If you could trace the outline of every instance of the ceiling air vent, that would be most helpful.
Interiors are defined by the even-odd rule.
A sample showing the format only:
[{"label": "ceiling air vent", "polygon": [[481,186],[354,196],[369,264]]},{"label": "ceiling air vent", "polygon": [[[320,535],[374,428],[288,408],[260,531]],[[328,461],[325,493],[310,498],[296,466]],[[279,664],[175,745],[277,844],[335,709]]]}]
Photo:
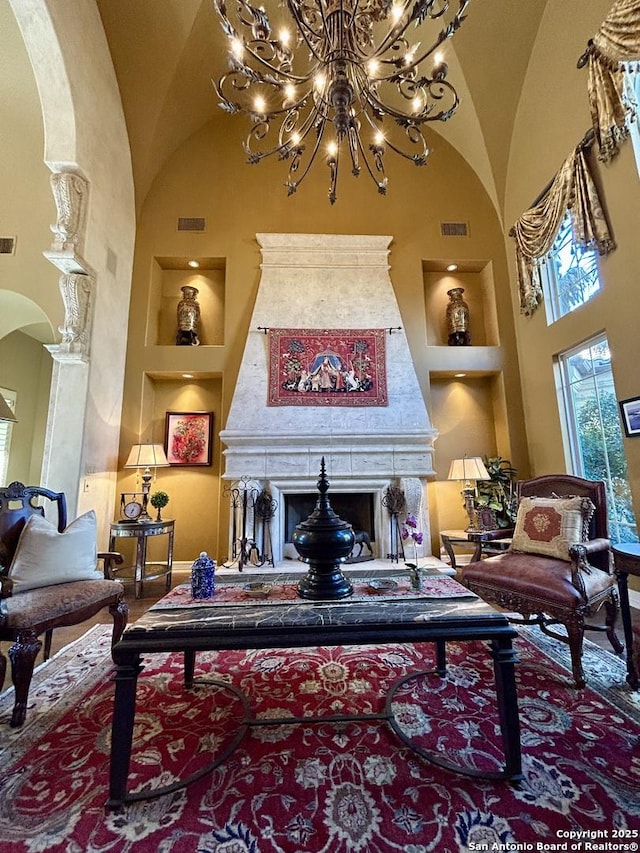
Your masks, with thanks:
[{"label": "ceiling air vent", "polygon": [[440,222],[441,236],[462,237],[469,237],[468,224],[464,222]]},{"label": "ceiling air vent", "polygon": [[0,237],[0,254],[15,254],[16,237]]},{"label": "ceiling air vent", "polygon": [[204,217],[178,217],[178,231],[203,232],[206,230],[206,222]]}]

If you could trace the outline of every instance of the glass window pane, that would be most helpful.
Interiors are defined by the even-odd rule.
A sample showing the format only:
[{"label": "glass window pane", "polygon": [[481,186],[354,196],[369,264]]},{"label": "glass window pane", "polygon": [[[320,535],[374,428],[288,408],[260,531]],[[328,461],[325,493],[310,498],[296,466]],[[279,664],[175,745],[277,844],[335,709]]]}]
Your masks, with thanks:
[{"label": "glass window pane", "polygon": [[572,467],[575,473],[588,479],[604,480],[606,485],[611,538],[613,542],[638,541],[638,533],[628,480],[626,459],[611,365],[611,355],[606,337],[599,337],[586,346],[560,356],[559,361],[562,368],[562,388],[565,401],[565,411],[571,439]]},{"label": "glass window pane", "polygon": [[590,300],[600,289],[601,285],[598,268],[597,253],[595,249],[585,249],[575,243],[572,230],[571,217],[567,212],[552,248],[543,265],[543,279],[548,322],[552,323]]}]

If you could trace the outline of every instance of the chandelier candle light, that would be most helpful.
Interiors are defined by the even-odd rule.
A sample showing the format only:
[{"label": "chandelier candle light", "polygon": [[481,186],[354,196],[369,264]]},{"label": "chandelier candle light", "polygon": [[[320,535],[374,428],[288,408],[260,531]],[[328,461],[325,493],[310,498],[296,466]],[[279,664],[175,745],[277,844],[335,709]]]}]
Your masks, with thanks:
[{"label": "chandelier candle light", "polygon": [[[251,164],[274,154],[290,163],[286,185],[289,195],[295,192],[320,153],[330,170],[329,202],[335,203],[340,157],[348,156],[352,175],[359,176],[363,164],[382,195],[387,187],[384,159],[387,148],[420,166],[425,164],[429,152],[422,128],[426,122],[447,121],[458,107],[459,95],[447,79],[448,68],[438,49],[461,27],[469,0],[284,0],[269,11],[243,0],[213,0],[230,44],[228,72],[215,84],[221,107],[230,113],[246,113],[254,123],[243,145]],[[424,46],[416,37],[427,38]]]},{"label": "chandelier candle light", "polygon": [[480,532],[475,506],[476,484],[477,480],[487,480],[491,479],[481,457],[463,457],[465,458],[452,460],[448,476],[449,480],[463,481],[462,495],[464,500],[464,506],[469,518],[469,523],[465,532]]}]

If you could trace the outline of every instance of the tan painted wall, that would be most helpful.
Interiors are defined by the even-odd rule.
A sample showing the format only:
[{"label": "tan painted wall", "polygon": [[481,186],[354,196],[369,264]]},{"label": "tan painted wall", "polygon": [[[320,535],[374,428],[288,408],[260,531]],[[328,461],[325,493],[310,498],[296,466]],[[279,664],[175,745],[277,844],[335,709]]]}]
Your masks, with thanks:
[{"label": "tan painted wall", "polygon": [[[530,460],[533,474],[538,475],[566,469],[553,368],[553,357],[604,330],[609,340],[617,397],[622,399],[639,394],[637,318],[640,312],[640,291],[637,286],[640,270],[640,252],[636,228],[640,217],[640,185],[632,147],[629,141],[614,162],[603,167],[592,153],[591,160],[618,248],[600,263],[603,290],[591,302],[551,326],[547,326],[543,307],[531,318],[515,317]],[[588,5],[578,0],[549,0],[531,62],[515,128],[508,182],[505,222],[511,224],[539,193],[589,127],[590,119],[586,90],[587,72],[578,70],[575,63],[610,8],[609,0],[592,0]],[[625,438],[625,449],[636,517],[640,515],[640,441]],[[630,585],[640,590],[639,580],[631,577]],[[513,262],[510,254],[510,272],[515,282]]]},{"label": "tan painted wall", "polygon": [[17,392],[16,416],[19,421],[13,426],[10,459],[7,475],[7,483],[17,480],[31,485],[40,483],[40,472],[44,442],[44,428],[46,421],[46,402],[51,379],[52,362],[49,354],[39,342],[18,330],[0,340],[0,384]]},{"label": "tan painted wall", "polygon": [[[639,351],[636,319],[640,312],[640,290],[637,285],[640,266],[637,226],[640,216],[640,184],[630,142],[611,165],[602,166],[592,157],[618,249],[600,263],[604,289],[592,301],[549,327],[542,307],[530,318],[516,316],[516,329],[532,472],[537,475],[565,469],[565,463],[552,362],[555,355],[604,330],[611,346],[616,391],[619,399],[640,394],[637,368]],[[506,221],[511,224],[538,194],[591,124],[586,91],[587,73],[576,68],[576,60],[610,7],[608,0],[585,3],[574,0],[549,0],[530,66],[517,121],[511,158],[506,208]],[[636,512],[640,509],[640,441],[626,438],[625,445]]]},{"label": "tan painted wall", "polygon": [[[482,261],[491,266],[491,284],[503,305],[511,303],[502,233],[491,201],[467,163],[445,142],[439,138],[429,165],[423,169],[394,160],[390,169],[389,196],[381,198],[364,175],[357,180],[342,174],[336,204],[332,208],[327,201],[327,176],[320,163],[293,197],[286,198],[283,164],[266,162],[251,168],[244,163],[241,147],[242,125],[223,116],[192,137],[167,163],[147,199],[140,217],[134,271],[120,457],[120,468],[136,436],[160,440],[162,407],[169,404],[161,377],[172,371],[198,371],[215,378],[221,394],[215,402],[216,432],[223,427],[235,383],[260,273],[260,256],[255,236],[257,232],[286,232],[392,234],[391,275],[424,396],[429,398],[430,368],[426,332],[433,319],[427,320],[423,260],[435,258]],[[192,348],[144,345],[148,311],[162,311],[162,285],[155,257],[220,257],[225,263],[224,345]],[[216,462],[211,469],[192,470],[178,478],[174,471],[161,473],[161,481],[171,495],[171,510],[176,519],[176,559],[191,559],[206,533],[191,526],[191,513],[200,506],[211,506],[219,559],[227,555],[226,499],[217,518],[211,496],[221,494],[219,475],[224,467],[216,441]],[[499,332],[490,332],[509,351],[505,361],[511,387],[519,389],[511,311],[500,311]],[[509,447],[526,465],[524,435],[517,391],[500,433],[509,436]],[[453,416],[463,420],[470,392],[452,404],[463,408],[456,416],[450,413],[451,398],[438,394],[431,415],[435,427]],[[182,391],[183,409],[198,408],[198,395],[212,401],[207,381],[187,385]],[[440,237],[440,221],[469,221],[471,237],[461,240]],[[177,233],[177,217],[207,217],[205,234]],[[496,321],[485,318],[483,275],[475,275],[469,286],[478,290],[470,298],[485,325]],[[494,452],[497,436],[492,414],[485,417],[486,433],[477,452]],[[439,304],[429,305],[429,312],[444,312],[447,300],[444,292]],[[491,395],[485,388],[476,405],[487,410]],[[159,329],[176,320],[172,304],[170,319],[159,322]],[[460,512],[458,491],[449,498]],[[121,473],[119,488],[131,479]],[[448,459],[442,459],[442,471],[448,471]]]}]

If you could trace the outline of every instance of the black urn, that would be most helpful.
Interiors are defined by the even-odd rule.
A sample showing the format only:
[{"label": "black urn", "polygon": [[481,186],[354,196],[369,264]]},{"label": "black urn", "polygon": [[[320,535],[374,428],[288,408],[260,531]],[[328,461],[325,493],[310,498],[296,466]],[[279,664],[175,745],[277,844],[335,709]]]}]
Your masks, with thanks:
[{"label": "black urn", "polygon": [[353,548],[355,539],[352,526],[338,517],[331,507],[327,494],[330,484],[326,478],[324,456],[321,461],[321,470],[317,486],[319,494],[314,511],[307,519],[296,526],[292,539],[293,543],[303,562],[309,564],[310,568],[298,585],[298,592],[301,597],[314,600],[331,600],[344,598],[352,594],[353,590],[351,583],[342,573],[340,566],[349,556]]}]

